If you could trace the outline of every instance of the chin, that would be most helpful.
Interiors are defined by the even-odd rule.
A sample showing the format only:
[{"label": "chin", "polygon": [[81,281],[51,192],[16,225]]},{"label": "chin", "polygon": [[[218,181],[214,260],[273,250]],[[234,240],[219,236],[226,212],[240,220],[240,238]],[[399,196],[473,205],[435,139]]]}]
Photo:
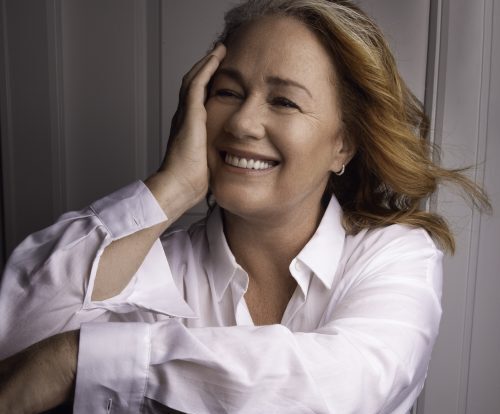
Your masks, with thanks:
[{"label": "chin", "polygon": [[255,194],[246,194],[246,192],[222,191],[217,191],[215,188],[212,192],[216,202],[221,208],[228,212],[237,216],[249,218],[260,218],[271,215],[276,213],[276,209],[272,209],[271,204],[268,197]]}]

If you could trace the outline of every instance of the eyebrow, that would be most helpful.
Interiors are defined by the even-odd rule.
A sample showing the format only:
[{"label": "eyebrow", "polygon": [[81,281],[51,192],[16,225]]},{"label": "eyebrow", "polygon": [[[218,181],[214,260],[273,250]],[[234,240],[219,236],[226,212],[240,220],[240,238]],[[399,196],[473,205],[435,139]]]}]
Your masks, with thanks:
[{"label": "eyebrow", "polygon": [[[272,85],[281,86],[291,86],[299,88],[303,90],[312,98],[311,92],[303,85],[293,80],[276,76],[270,76],[266,78],[266,82]],[[215,75],[224,75],[229,77],[236,81],[242,85],[246,84],[240,71],[232,68],[221,68],[216,71]]]}]

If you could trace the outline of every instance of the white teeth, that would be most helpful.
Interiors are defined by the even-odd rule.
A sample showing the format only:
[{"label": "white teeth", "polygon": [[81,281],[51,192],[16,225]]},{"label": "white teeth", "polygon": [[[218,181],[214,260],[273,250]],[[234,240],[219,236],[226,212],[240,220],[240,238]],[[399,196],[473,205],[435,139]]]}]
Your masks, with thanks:
[{"label": "white teeth", "polygon": [[247,169],[262,170],[270,168],[272,165],[271,163],[264,161],[251,159],[241,158],[237,157],[237,156],[226,153],[225,160],[226,163],[239,168]]}]

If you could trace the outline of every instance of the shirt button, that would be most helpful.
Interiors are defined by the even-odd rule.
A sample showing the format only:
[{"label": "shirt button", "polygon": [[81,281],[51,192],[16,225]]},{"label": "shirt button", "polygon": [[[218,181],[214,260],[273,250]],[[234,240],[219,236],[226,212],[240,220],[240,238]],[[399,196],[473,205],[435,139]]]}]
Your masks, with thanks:
[{"label": "shirt button", "polygon": [[300,261],[296,261],[295,264],[295,269],[300,272],[301,271],[305,268],[304,267]]}]

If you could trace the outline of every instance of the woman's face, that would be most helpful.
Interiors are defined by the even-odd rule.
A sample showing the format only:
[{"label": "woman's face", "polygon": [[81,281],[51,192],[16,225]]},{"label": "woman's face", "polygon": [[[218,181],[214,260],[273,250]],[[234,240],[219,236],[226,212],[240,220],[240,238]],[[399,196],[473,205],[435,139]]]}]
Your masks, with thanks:
[{"label": "woman's face", "polygon": [[318,212],[321,199],[331,171],[339,171],[349,156],[343,141],[334,69],[327,51],[310,30],[295,18],[273,16],[262,18],[241,28],[228,40],[226,56],[213,78],[207,102],[208,160],[211,190],[220,206],[234,214],[251,217],[284,217],[291,212]]}]

